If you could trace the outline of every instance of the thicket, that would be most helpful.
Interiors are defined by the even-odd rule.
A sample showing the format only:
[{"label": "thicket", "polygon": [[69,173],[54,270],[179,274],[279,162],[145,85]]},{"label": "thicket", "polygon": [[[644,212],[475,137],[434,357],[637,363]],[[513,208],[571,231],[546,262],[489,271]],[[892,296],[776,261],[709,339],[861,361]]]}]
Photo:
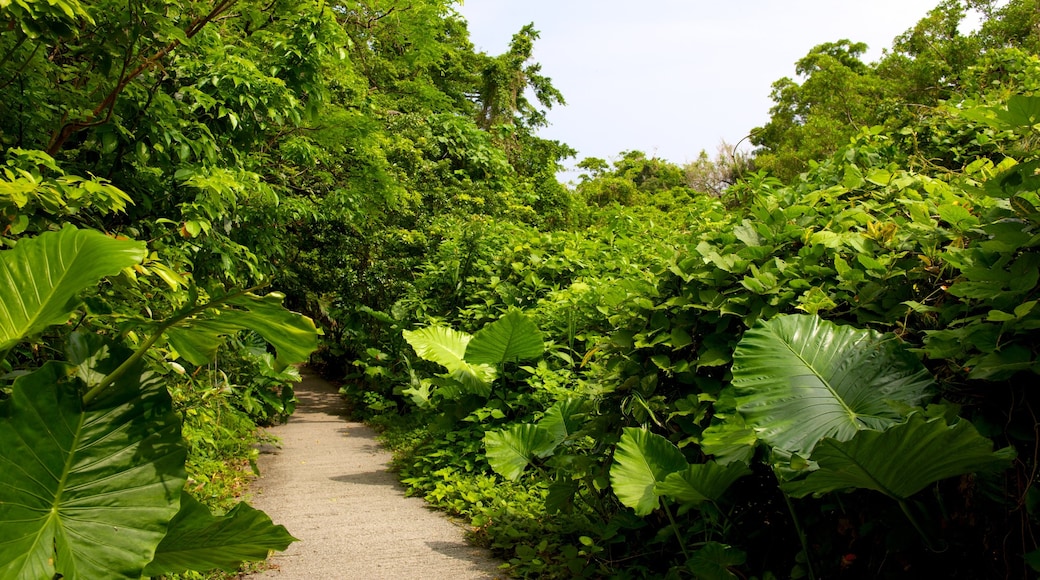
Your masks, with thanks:
[{"label": "thicket", "polygon": [[[343,333],[360,340],[346,390],[400,451],[402,480],[430,501],[471,519],[477,539],[500,551],[515,575],[534,577],[916,577],[1029,577],[1037,564],[1035,491],[1036,403],[1030,389],[1037,372],[1038,202],[1035,172],[1040,64],[1016,3],[987,9],[983,28],[970,36],[956,31],[966,6],[947,1],[900,39],[878,64],[859,63],[855,44],[844,41],[815,48],[800,66],[803,108],[787,118],[782,94],[772,120],[773,146],[764,142],[739,181],[716,196],[690,189],[681,168],[628,151],[612,165],[590,158],[576,193],[587,206],[566,229],[479,216],[444,218],[436,225],[439,241],[390,309],[359,308]],[[881,117],[849,123],[836,105],[852,92]],[[838,66],[880,89],[874,94],[831,81]],[[842,131],[825,142],[808,142],[798,135],[828,124]],[[926,98],[907,88],[907,80],[943,88]],[[789,155],[797,171],[777,166],[778,153]]]},{"label": "thicket", "polygon": [[[331,288],[355,288],[358,301],[385,308],[430,244],[423,233],[433,217],[452,211],[486,211],[538,224],[567,219],[569,192],[554,179],[559,157],[571,150],[530,135],[561,96],[528,58],[538,31],[526,26],[501,57],[475,52],[449,2],[165,1],[22,0],[0,3],[0,364],[0,578],[123,578],[235,568],[294,541],[290,533],[247,505],[237,503],[252,470],[259,424],[280,420],[293,411],[294,368],[316,349],[318,331],[311,319],[286,309],[284,304],[324,320],[333,340],[340,337],[324,310]],[[525,87],[536,89],[538,99],[528,102]]]}]

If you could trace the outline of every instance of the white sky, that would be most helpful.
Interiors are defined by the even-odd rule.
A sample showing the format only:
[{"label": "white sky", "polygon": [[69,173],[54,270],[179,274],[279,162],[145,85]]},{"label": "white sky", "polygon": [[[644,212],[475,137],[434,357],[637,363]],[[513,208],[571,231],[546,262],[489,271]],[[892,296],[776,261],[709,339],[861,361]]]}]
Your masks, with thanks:
[{"label": "white sky", "polygon": [[712,156],[721,140],[734,144],[768,120],[770,84],[784,76],[795,77],[794,63],[816,45],[845,38],[870,45],[865,61],[875,61],[894,38],[922,19],[940,0],[561,0],[467,0],[455,8],[468,20],[471,39],[478,49],[494,55],[504,53],[513,34],[530,21],[542,35],[535,45],[535,58],[568,102],[548,112],[551,126],[539,132],[542,137],[561,140],[580,151],[575,161],[592,156],[614,161],[622,151],[637,150],[681,164],[695,159],[703,148]]}]

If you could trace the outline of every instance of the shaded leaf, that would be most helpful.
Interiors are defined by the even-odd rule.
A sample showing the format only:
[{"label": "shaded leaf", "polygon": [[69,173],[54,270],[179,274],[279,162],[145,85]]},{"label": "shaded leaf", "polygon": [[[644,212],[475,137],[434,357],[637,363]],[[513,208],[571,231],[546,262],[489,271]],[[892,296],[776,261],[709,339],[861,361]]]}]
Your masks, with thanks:
[{"label": "shaded leaf", "polygon": [[668,474],[663,482],[656,485],[655,492],[659,495],[663,495],[682,503],[696,504],[705,501],[715,501],[738,479],[750,473],[750,469],[744,463],[735,462],[724,466],[712,461],[706,463],[689,465],[686,469],[673,473]]},{"label": "shaded leaf", "polygon": [[970,422],[961,420],[949,427],[943,417],[929,420],[915,413],[906,422],[882,431],[861,431],[848,441],[824,439],[817,446],[811,458],[818,463],[819,469],[809,474],[806,479],[785,484],[784,489],[794,497],[849,488],[873,489],[897,500],[904,500],[936,481],[966,473],[1006,469],[1015,455],[1011,447],[994,452],[992,442],[979,434]]},{"label": "shaded leaf", "polygon": [[182,492],[180,510],[170,522],[168,530],[156,549],[154,560],[145,568],[144,573],[149,576],[220,569],[230,572],[236,570],[243,561],[265,560],[270,550],[284,550],[295,540],[283,526],[273,524],[269,516],[243,502],[236,505],[233,509],[223,516],[213,516],[207,507],[198,502],[189,494]]},{"label": "shaded leaf", "polygon": [[746,554],[742,551],[717,542],[707,542],[703,547],[692,554],[687,564],[688,569],[700,580],[727,580],[738,578],[729,568],[743,564],[746,559]]}]

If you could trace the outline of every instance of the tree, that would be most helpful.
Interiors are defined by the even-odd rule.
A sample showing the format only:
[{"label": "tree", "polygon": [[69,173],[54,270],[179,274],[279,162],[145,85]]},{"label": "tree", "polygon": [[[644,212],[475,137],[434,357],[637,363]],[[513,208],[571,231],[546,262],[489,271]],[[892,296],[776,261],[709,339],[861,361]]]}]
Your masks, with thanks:
[{"label": "tree", "polygon": [[686,186],[697,192],[706,193],[715,197],[721,197],[729,186],[733,185],[746,174],[754,170],[751,154],[737,150],[735,146],[723,142],[718,147],[714,158],[709,157],[706,151],[702,150],[696,160],[683,166]]},{"label": "tree", "polygon": [[529,62],[532,57],[534,42],[540,35],[532,23],[525,26],[513,36],[507,52],[497,57],[485,57],[482,72],[482,82],[479,94],[481,108],[478,118],[478,125],[486,131],[497,125],[520,125],[529,129],[546,125],[545,111],[541,110],[527,98],[525,93],[529,88],[533,93],[537,103],[549,109],[556,104],[565,105],[564,97],[551,83],[551,79],[541,74],[541,64]]},{"label": "tree", "polygon": [[881,82],[859,58],[867,48],[865,44],[841,40],[837,42],[818,45],[796,63],[796,72],[804,79],[801,84],[787,77],[774,82],[771,97],[775,104],[770,110],[771,119],[765,126],[751,130],[751,142],[759,148],[756,152],[756,166],[770,171],[783,179],[790,179],[806,168],[810,160],[820,159],[830,154],[843,144],[862,127],[877,124],[882,118],[877,104],[886,96]]}]

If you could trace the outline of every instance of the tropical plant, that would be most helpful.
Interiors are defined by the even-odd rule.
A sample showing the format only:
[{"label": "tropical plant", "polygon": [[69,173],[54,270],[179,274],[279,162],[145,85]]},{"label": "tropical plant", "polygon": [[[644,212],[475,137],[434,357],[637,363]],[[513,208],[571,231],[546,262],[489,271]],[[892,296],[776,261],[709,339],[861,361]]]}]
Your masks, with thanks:
[{"label": "tropical plant", "polygon": [[473,335],[442,326],[432,326],[417,330],[403,332],[404,338],[421,358],[439,364],[449,372],[436,382],[429,379],[420,380],[418,387],[407,391],[416,402],[428,403],[432,394],[431,387],[438,386],[436,393],[442,398],[453,399],[465,393],[488,397],[491,392],[491,386],[505,363],[536,358],[544,352],[544,346],[541,334],[531,320],[518,310],[511,310],[497,321],[489,324]]},{"label": "tropical plant", "polygon": [[[271,330],[267,335],[284,364],[302,361],[316,345],[316,332],[309,320],[280,309],[280,298],[237,293],[200,305],[188,303],[178,315],[153,327],[133,352],[103,335],[78,331],[66,336],[66,361],[52,360],[39,368],[22,373],[4,390],[10,394],[0,402],[0,437],[4,442],[0,463],[9,474],[0,485],[0,534],[8,540],[0,545],[0,576],[7,578],[97,578],[137,578],[142,575],[236,567],[244,559],[264,558],[269,549],[283,549],[294,539],[282,528],[246,505],[218,518],[183,493],[185,452],[180,433],[180,421],[160,377],[148,371],[144,359],[164,333],[178,327],[180,343],[203,353],[219,336],[240,323]],[[81,293],[96,286],[99,280],[139,263],[145,256],[143,244],[68,226],[59,231],[23,239],[12,249],[0,252],[0,269],[7,287],[0,301],[5,316],[3,347],[5,353],[28,337],[64,323],[81,308]],[[193,324],[194,334],[177,326]]]}]

